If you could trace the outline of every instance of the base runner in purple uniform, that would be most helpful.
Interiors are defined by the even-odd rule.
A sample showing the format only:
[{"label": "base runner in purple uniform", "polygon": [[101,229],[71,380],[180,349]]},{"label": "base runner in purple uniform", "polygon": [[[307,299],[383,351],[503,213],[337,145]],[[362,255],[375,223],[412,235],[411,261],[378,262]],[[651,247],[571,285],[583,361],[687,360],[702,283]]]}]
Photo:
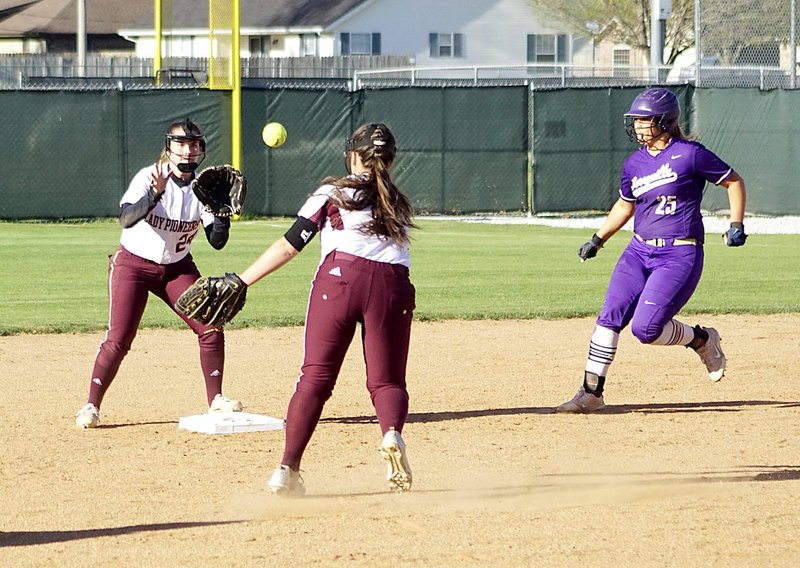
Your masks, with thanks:
[{"label": "base runner in purple uniform", "polygon": [[622,254],[613,272],[603,307],[590,342],[583,383],[575,396],[557,408],[557,412],[588,413],[604,408],[603,393],[607,372],[616,354],[620,332],[630,324],[633,335],[642,343],[656,345],[677,345],[693,348],[703,362],[712,381],[719,381],[724,375],[726,363],[719,333],[712,327],[690,326],[674,318],[691,297],[701,279],[704,257],[704,227],[701,214],[701,201],[706,182],[725,187],[728,193],[731,227],[722,237],[728,246],[743,246],[746,239],[743,223],[746,197],[744,181],[733,169],[700,143],[685,138],[679,125],[680,107],[675,94],[665,88],[652,88],[638,95],[625,115],[626,129],[630,138],[643,146],[625,161],[621,178],[620,197],[610,211],[607,219],[591,240],[580,247],[578,255],[584,261],[595,256],[604,243],[634,217],[634,236]]},{"label": "base runner in purple uniform", "polygon": [[302,457],[320,419],[324,404],[331,396],[345,356],[359,323],[366,367],[366,383],[383,437],[379,449],[387,465],[389,487],[397,491],[410,490],[412,477],[401,432],[407,419],[409,399],[405,383],[412,317],[415,306],[415,289],[409,278],[409,228],[413,227],[413,211],[408,199],[395,185],[389,173],[397,152],[394,135],[384,123],[373,123],[359,127],[345,143],[345,159],[349,176],[326,178],[300,209],[292,227],[239,276],[246,285],[251,285],[278,269],[295,257],[319,231],[321,242],[321,261],[313,281],[306,315],[303,364],[286,415],[285,447],[282,460],[267,483],[269,491],[282,495],[299,495],[306,492],[299,471]]},{"label": "base runner in purple uniform", "polygon": [[[204,210],[191,188],[196,169],[205,157],[206,145],[204,136],[197,125],[187,119],[170,125],[166,131],[164,148],[158,162],[142,169],[135,175],[120,202],[119,220],[123,228],[119,248],[109,258],[108,292],[109,296],[109,323],[105,338],[98,351],[92,372],[87,403],[77,414],[76,423],[79,428],[93,428],[99,425],[101,403],[134,339],[150,292],[172,307],[175,301],[200,275],[190,253],[191,244],[202,224],[207,240],[214,249],[222,249],[228,241],[230,222],[228,218],[218,218]],[[210,412],[242,411],[242,404],[221,395],[224,366],[224,329],[207,326],[183,318],[198,337],[201,365]]]}]

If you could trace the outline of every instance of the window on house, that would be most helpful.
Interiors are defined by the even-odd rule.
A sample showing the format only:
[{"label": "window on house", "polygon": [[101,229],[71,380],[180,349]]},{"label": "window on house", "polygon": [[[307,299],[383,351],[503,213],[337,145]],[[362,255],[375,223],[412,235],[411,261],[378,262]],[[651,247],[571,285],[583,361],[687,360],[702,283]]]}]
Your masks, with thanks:
[{"label": "window on house", "polygon": [[527,63],[567,63],[569,60],[569,36],[566,34],[529,34],[527,37]]},{"label": "window on house", "polygon": [[315,34],[300,34],[301,44],[301,56],[314,56],[318,55],[318,36]]},{"label": "window on house", "polygon": [[381,33],[340,33],[341,55],[381,55]]},{"label": "window on house", "polygon": [[194,36],[171,36],[166,41],[167,48],[166,48],[166,57],[193,57],[194,40]]},{"label": "window on house", "polygon": [[464,52],[464,39],[463,34],[457,33],[429,33],[430,57],[435,58],[461,58],[465,57]]},{"label": "window on house", "polygon": [[613,77],[629,77],[631,74],[631,69],[626,67],[621,69],[619,66],[629,66],[631,63],[631,49],[627,46],[621,46],[619,47],[614,47],[612,51],[612,57]]},{"label": "window on house", "polygon": [[271,42],[270,36],[251,36],[249,39],[249,51],[251,56],[268,55]]}]

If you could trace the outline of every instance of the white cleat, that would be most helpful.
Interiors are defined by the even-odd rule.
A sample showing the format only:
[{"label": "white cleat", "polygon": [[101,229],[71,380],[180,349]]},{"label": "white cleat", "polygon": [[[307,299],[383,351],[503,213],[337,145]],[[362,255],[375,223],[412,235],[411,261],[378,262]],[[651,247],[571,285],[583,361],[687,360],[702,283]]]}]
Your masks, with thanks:
[{"label": "white cleat", "polygon": [[100,420],[99,410],[93,403],[88,403],[83,407],[82,407],[76,415],[76,424],[78,428],[82,429],[98,427]]},{"label": "white cleat", "polygon": [[397,491],[398,493],[410,490],[412,483],[412,474],[410,466],[407,459],[405,444],[401,436],[394,428],[390,428],[384,436],[381,444],[379,450],[387,464],[387,479],[390,489]]},{"label": "white cleat", "polygon": [[274,494],[281,496],[301,496],[305,494],[305,487],[301,476],[298,471],[293,471],[288,466],[280,465],[276,469],[267,484],[268,489]]},{"label": "white cleat", "polygon": [[715,328],[703,328],[708,334],[708,339],[703,346],[695,350],[708,370],[709,379],[715,382],[723,378],[727,360],[721,348],[721,339],[719,334]]},{"label": "white cleat", "polygon": [[209,413],[228,412],[241,412],[243,409],[243,404],[239,401],[229,399],[221,394],[217,394],[214,399],[213,399],[208,411]]},{"label": "white cleat", "polygon": [[604,409],[605,407],[603,396],[597,396],[591,393],[586,392],[583,385],[573,398],[557,407],[556,413],[590,413]]}]

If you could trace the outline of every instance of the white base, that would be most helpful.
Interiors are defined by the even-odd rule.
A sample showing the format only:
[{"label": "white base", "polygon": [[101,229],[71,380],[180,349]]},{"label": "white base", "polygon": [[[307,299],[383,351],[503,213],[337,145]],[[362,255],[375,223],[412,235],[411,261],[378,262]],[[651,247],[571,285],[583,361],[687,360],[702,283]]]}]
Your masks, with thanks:
[{"label": "white base", "polygon": [[179,418],[179,429],[185,429],[190,431],[211,434],[224,434],[272,430],[279,430],[284,428],[284,420],[267,416],[242,412],[229,412],[225,413],[209,413]]}]

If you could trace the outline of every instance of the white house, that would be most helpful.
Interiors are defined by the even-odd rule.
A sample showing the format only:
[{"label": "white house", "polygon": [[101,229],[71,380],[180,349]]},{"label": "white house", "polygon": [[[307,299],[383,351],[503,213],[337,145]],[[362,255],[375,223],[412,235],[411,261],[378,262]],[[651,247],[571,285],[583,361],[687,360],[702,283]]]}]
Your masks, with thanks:
[{"label": "white house", "polygon": [[[644,64],[627,46],[593,41],[592,30],[588,25],[573,30],[569,25],[548,20],[525,0],[240,0],[241,57],[293,58],[311,56],[383,55],[413,62],[417,67],[490,66],[559,63],[587,67],[613,67]],[[77,13],[78,0],[0,0],[0,54],[68,54],[76,51]],[[87,53],[100,56],[131,56],[151,60],[155,55],[154,0],[86,0]],[[162,57],[207,58],[211,52],[209,36],[209,0],[162,0]],[[233,0],[213,0],[218,7],[231,6]]]},{"label": "white house", "polygon": [[[502,65],[523,65],[527,63],[572,63],[591,64],[593,52],[590,34],[585,30],[570,30],[566,26],[548,21],[524,0],[284,0],[240,0],[241,56],[289,57],[355,55],[396,55],[409,57],[419,66]],[[172,21],[164,21],[162,52],[163,57],[207,57],[209,53],[208,11],[201,0],[172,0]],[[135,44],[135,55],[144,58],[153,57],[156,48],[152,12],[135,25],[117,31],[121,36]]]}]

